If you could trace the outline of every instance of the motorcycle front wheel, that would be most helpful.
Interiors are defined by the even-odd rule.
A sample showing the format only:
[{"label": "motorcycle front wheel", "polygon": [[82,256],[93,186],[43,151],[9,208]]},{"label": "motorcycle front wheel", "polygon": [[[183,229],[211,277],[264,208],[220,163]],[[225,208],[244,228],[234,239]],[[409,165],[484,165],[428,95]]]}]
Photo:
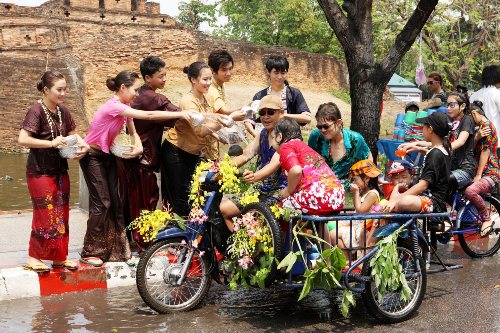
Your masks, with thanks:
[{"label": "motorcycle front wheel", "polygon": [[[199,251],[181,240],[162,240],[154,244],[145,251],[137,266],[136,283],[140,296],[149,307],[160,313],[166,313],[180,311],[187,311],[192,309],[199,305],[208,292],[211,284],[207,260],[201,255]],[[186,263],[190,251],[194,251],[192,260],[189,264],[184,281],[179,284],[180,274]]]}]

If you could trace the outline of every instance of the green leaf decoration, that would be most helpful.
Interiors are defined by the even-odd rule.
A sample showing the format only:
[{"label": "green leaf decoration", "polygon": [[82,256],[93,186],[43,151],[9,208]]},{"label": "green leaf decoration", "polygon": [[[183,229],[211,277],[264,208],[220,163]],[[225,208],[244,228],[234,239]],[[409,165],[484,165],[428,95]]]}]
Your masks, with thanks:
[{"label": "green leaf decoration", "polygon": [[349,316],[350,308],[355,306],[356,303],[354,297],[353,293],[349,290],[348,289],[344,289],[342,296],[342,300],[340,308],[341,310],[342,315],[346,318],[350,317]]},{"label": "green leaf decoration", "polygon": [[290,252],[279,264],[277,268],[280,269],[287,267],[286,271],[288,274],[297,260],[297,254],[293,252]]}]

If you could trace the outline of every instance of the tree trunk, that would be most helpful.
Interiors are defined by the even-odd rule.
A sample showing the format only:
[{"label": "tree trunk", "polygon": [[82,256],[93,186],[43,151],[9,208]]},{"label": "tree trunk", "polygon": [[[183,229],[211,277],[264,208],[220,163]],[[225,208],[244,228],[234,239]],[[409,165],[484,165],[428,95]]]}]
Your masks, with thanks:
[{"label": "tree trunk", "polygon": [[337,0],[317,0],[324,12],[328,22],[334,31],[341,44],[345,54],[349,75],[351,102],[351,128],[362,134],[371,150],[376,154],[376,143],[380,130],[380,105],[383,95],[383,91],[404,54],[408,51],[438,2],[438,0],[419,0],[415,10],[395,40],[393,45],[383,60],[379,64],[375,59],[373,52],[372,33],[372,1],[366,0],[343,0],[341,9]]},{"label": "tree trunk", "polygon": [[376,141],[378,140],[380,131],[380,104],[382,100],[384,87],[377,83],[371,81],[362,83],[355,78],[350,80],[350,92],[351,96],[356,96],[356,98],[352,99],[351,112],[351,129],[362,134],[371,150],[374,155],[376,155]]}]

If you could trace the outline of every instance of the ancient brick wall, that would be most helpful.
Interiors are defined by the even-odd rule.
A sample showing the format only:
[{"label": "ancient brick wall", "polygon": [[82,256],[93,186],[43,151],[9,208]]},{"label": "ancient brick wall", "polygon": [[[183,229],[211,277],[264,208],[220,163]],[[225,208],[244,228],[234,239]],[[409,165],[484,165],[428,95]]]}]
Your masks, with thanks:
[{"label": "ancient brick wall", "polygon": [[[337,60],[329,56],[304,52],[288,48],[259,46],[244,42],[224,40],[184,28],[171,17],[159,14],[159,4],[136,0],[109,0],[99,1],[77,0],[52,0],[36,8],[21,7],[13,5],[0,4],[0,62],[1,74],[9,72],[13,79],[9,84],[4,84],[0,91],[0,116],[9,115],[10,124],[0,124],[0,148],[11,147],[17,136],[19,125],[26,110],[36,99],[37,93],[34,87],[46,66],[60,70],[69,78],[71,92],[67,98],[67,105],[77,107],[78,119],[85,123],[85,118],[91,118],[97,104],[107,97],[105,82],[106,78],[126,69],[138,71],[138,64],[143,57],[152,54],[162,57],[168,64],[169,82],[187,82],[181,68],[197,60],[206,60],[211,51],[218,48],[227,49],[235,58],[234,82],[266,85],[264,62],[270,54],[285,54],[290,62],[289,80],[293,86],[317,90],[328,90],[338,86],[347,87],[345,71]],[[99,8],[99,3],[104,4],[103,8]]]}]

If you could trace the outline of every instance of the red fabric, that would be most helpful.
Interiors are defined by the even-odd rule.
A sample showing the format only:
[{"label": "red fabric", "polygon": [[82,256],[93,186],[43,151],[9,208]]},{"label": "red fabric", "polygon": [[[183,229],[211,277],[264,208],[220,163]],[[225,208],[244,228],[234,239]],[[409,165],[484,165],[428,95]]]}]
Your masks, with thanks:
[{"label": "red fabric", "polygon": [[282,206],[299,210],[303,213],[308,214],[324,214],[343,209],[344,197],[344,190],[342,185],[336,175],[328,166],[322,157],[315,151],[299,139],[293,139],[281,145],[279,150],[281,164],[285,174],[294,166],[299,165],[302,167],[302,177],[294,193],[282,201]]},{"label": "red fabric", "polygon": [[[128,225],[135,219],[140,216],[141,210],[148,210],[153,211],[156,209],[159,198],[159,189],[156,175],[151,168],[142,166],[139,160],[135,159],[128,160],[124,159],[117,159],[117,165],[120,187],[120,196],[124,202],[122,203],[125,211],[125,224]],[[132,233],[134,240],[140,248],[144,249],[150,244],[143,241],[143,237],[139,233],[137,229],[133,229]]]},{"label": "red fabric", "polygon": [[280,162],[283,170],[288,171],[294,166],[297,165],[304,166],[311,163],[312,159],[317,160],[321,159],[319,154],[300,140],[291,140],[281,145],[279,153],[280,157]]},{"label": "red fabric", "polygon": [[48,260],[61,261],[66,260],[68,252],[69,230],[68,220],[69,218],[69,208],[68,204],[69,200],[70,186],[69,177],[67,173],[55,176],[39,175],[27,173],[27,184],[33,204],[33,210],[32,229],[29,244],[29,256],[40,259]]}]

